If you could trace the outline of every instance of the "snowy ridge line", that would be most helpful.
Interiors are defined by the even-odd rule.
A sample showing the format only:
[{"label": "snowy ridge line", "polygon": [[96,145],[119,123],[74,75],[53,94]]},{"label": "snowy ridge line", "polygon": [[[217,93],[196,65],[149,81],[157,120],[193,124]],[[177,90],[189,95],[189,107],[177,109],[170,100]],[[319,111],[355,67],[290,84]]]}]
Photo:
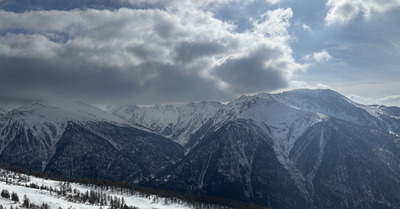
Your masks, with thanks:
[{"label": "snowy ridge line", "polygon": [[223,105],[218,102],[198,102],[200,103],[177,104],[169,104],[140,107],[133,105],[110,105],[105,108],[105,110],[135,125],[146,128],[163,136],[171,139],[183,146],[188,143],[188,139],[204,125]]},{"label": "snowy ridge line", "polygon": [[[204,196],[198,196],[197,198],[210,201],[215,204],[204,202],[196,201],[196,196],[189,194],[178,194],[173,192],[163,191],[154,192],[157,190],[141,187],[136,185],[112,182],[104,180],[84,180],[74,179],[80,182],[52,180],[47,178],[37,177],[0,168],[0,187],[2,190],[2,195],[0,198],[0,204],[4,209],[19,208],[44,208],[42,209],[56,208],[61,209],[66,208],[71,209],[75,208],[90,209],[98,208],[121,209],[187,209],[196,208],[219,209],[250,208],[260,209],[264,207],[242,203],[234,201]],[[3,191],[18,195],[18,201],[3,197]],[[217,201],[222,201],[221,205],[214,203]],[[39,174],[35,170],[34,174]],[[229,205],[233,206],[224,206],[223,204]],[[124,185],[122,188],[118,185]],[[40,175],[48,175],[42,173]],[[99,181],[101,185],[97,184]]]}]

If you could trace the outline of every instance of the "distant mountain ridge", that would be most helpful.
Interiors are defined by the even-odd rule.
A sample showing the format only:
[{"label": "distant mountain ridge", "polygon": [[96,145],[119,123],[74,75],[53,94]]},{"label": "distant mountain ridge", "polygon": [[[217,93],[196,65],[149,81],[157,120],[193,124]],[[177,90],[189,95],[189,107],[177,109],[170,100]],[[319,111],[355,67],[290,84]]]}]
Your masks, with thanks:
[{"label": "distant mountain ridge", "polygon": [[[391,192],[374,193],[371,189],[362,189],[365,187],[385,191],[388,185],[377,182],[377,176],[395,184],[400,180],[399,173],[399,129],[400,121],[398,115],[400,109],[396,107],[372,106],[358,104],[331,90],[308,90],[300,89],[278,94],[260,94],[252,96],[243,96],[221,107],[196,133],[190,136],[185,146],[191,149],[182,160],[160,174],[150,185],[180,191],[218,195],[244,201],[249,201],[275,208],[393,208],[393,204],[399,206],[399,198],[394,198]],[[380,195],[387,195],[392,201],[382,201]],[[141,124],[137,119],[136,124],[148,127],[146,123]],[[357,158],[363,166],[357,166]],[[336,177],[328,177],[332,172]],[[342,190],[334,184],[342,185]],[[395,166],[395,171],[388,163]],[[352,171],[355,167],[360,171]],[[357,195],[357,200],[351,199]]]},{"label": "distant mountain ridge", "polygon": [[87,104],[76,102],[67,103],[63,102],[35,102],[16,109],[1,117],[0,122],[0,162],[45,171],[64,176],[89,177],[138,182],[153,175],[173,161],[178,160],[183,153],[183,149],[179,145],[168,139],[147,131],[143,128],[139,128],[120,118]]},{"label": "distant mountain ridge", "polygon": [[400,129],[400,108],[357,104],[337,92],[327,89],[310,90],[299,89],[277,94],[259,94],[252,96],[243,96],[227,104],[210,102],[142,107],[131,105],[110,106],[106,109],[110,114],[86,104],[73,104],[53,105],[46,103],[30,104],[0,117],[0,161],[30,168],[39,169],[60,175],[107,179],[134,182],[153,187],[183,192],[206,194],[259,204],[272,208],[400,208]]},{"label": "distant mountain ridge", "polygon": [[188,139],[223,106],[221,103],[215,102],[199,102],[201,103],[178,104],[157,105],[153,106],[140,108],[134,105],[118,106],[108,106],[107,111],[124,119],[130,122],[144,127],[154,131],[163,136],[169,137],[178,143],[184,146],[188,143]]}]

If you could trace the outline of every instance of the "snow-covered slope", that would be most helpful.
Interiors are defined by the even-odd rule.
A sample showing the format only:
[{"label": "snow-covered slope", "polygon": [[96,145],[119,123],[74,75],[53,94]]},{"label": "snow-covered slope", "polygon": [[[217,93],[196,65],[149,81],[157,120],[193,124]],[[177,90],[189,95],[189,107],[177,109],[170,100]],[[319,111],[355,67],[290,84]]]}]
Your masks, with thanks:
[{"label": "snow-covered slope", "polygon": [[124,119],[127,121],[129,121],[132,116],[132,114],[136,111],[140,109],[141,108],[135,105],[109,105],[104,108],[102,108],[108,112],[112,113],[112,114]]},{"label": "snow-covered slope", "polygon": [[[90,105],[78,102],[34,102],[16,109],[5,115],[0,122],[0,127],[4,128],[6,124],[10,124],[17,123],[26,130],[31,129],[34,135],[39,135],[45,133],[49,135],[53,135],[60,136],[68,121],[79,123],[100,122],[105,122],[128,126],[131,125],[122,119]],[[46,125],[51,125],[53,126],[52,130],[45,130],[41,128],[48,126]]]},{"label": "snow-covered slope", "polygon": [[[99,186],[74,183],[70,183],[46,179],[35,177],[0,169],[0,190],[7,190],[10,194],[15,192],[20,200],[16,202],[8,198],[0,197],[0,205],[7,208],[14,207],[20,207],[24,208],[24,200],[28,199],[28,203],[40,207],[46,204],[51,208],[60,208],[65,209],[69,208],[84,209],[88,209],[109,208],[112,203],[111,199],[120,201],[120,204],[115,208],[121,208],[122,200],[127,207],[135,207],[139,209],[178,209],[205,208],[223,208],[216,205],[196,203],[190,204],[184,201],[175,199],[174,202],[170,199],[148,194],[150,195],[141,194],[135,190],[133,195],[131,191],[121,188],[106,188]],[[102,201],[102,205],[96,201],[89,202],[91,200],[82,201],[77,194],[81,197],[87,192],[88,194],[99,193],[106,197]],[[65,190],[65,193],[58,193],[57,191]],[[35,185],[39,188],[34,188]],[[197,207],[193,205],[199,205]]]},{"label": "snow-covered slope", "polygon": [[306,111],[314,112],[323,114],[328,116],[358,124],[362,125],[375,126],[380,125],[378,120],[365,109],[364,108],[369,106],[363,106],[356,103],[336,92],[328,89],[306,90],[308,89],[297,89],[299,90],[294,90],[275,95],[274,96],[276,99],[284,103]]},{"label": "snow-covered slope", "polygon": [[[398,173],[400,147],[399,140],[400,108],[377,106],[369,106],[358,104],[331,90],[308,90],[304,89],[275,94],[260,94],[252,96],[243,96],[223,106],[194,134],[189,143],[191,149],[185,158],[163,176],[159,177],[157,185],[186,191],[210,194],[222,194],[226,197],[250,201],[274,208],[365,208],[374,205],[378,208],[397,208],[400,197],[389,201],[381,201],[379,195],[383,195],[386,198],[397,192],[379,192],[371,197],[366,196],[370,191],[362,188],[373,187],[383,191],[386,186],[375,179],[386,179],[394,185],[400,180]],[[228,192],[235,189],[239,190],[234,195]],[[397,207],[386,207],[391,204]]]},{"label": "snow-covered slope", "polygon": [[111,106],[107,107],[107,111],[134,124],[147,128],[172,139],[183,146],[187,147],[189,150],[203,138],[206,132],[215,131],[226,123],[235,118],[245,118],[257,121],[259,125],[267,126],[271,135],[276,139],[276,144],[277,152],[287,154],[290,150],[295,140],[311,126],[324,118],[330,117],[360,125],[387,131],[395,134],[400,135],[400,126],[394,126],[386,120],[395,120],[400,119],[395,113],[394,108],[390,108],[382,106],[371,106],[358,104],[338,93],[328,89],[319,89],[315,90],[303,89],[298,89],[278,94],[267,94],[263,93],[252,96],[243,96],[226,105],[214,102],[208,102],[173,105],[158,105],[141,108],[135,105]]},{"label": "snow-covered slope", "polygon": [[[0,146],[8,148],[0,154],[0,160],[9,161],[16,159],[20,166],[31,166],[25,162],[39,162],[50,171],[59,175],[88,177],[99,176],[115,180],[130,181],[180,192],[194,192],[252,202],[274,208],[400,208],[400,154],[400,108],[358,104],[331,90],[310,90],[302,89],[276,94],[259,94],[251,96],[243,96],[227,104],[208,102],[174,105],[159,105],[147,107],[127,106],[109,106],[106,110],[114,115],[83,104],[35,103],[8,113],[0,119]],[[139,126],[145,128],[141,131],[131,126]]]},{"label": "snow-covered slope", "polygon": [[312,126],[319,122],[325,121],[329,118],[333,118],[352,123],[356,125],[365,126],[399,136],[400,136],[400,108],[395,107],[373,106],[358,104],[350,100],[337,92],[327,89],[307,90],[309,89],[299,89],[277,94],[267,94],[263,93],[252,96],[243,96],[226,105],[219,110],[211,120],[212,122],[208,129],[212,129],[215,131],[230,121],[237,118],[250,120],[264,129],[265,133],[274,139],[274,147],[278,157],[282,163],[286,163],[291,149],[298,138],[302,135]]},{"label": "snow-covered slope", "polygon": [[273,96],[260,95],[259,97],[250,97],[251,105],[245,110],[237,114],[236,118],[250,120],[260,127],[262,127],[269,136],[274,139],[274,148],[279,158],[283,164],[289,159],[289,153],[297,139],[309,128],[313,125],[324,120],[326,120],[327,116],[318,112],[306,111],[284,103],[278,100]]},{"label": "snow-covered slope", "polygon": [[128,122],[118,117],[87,104],[76,102],[34,102],[11,111],[0,118],[0,161],[33,169],[44,170],[61,175],[84,177],[90,173],[99,177],[116,180],[132,181],[136,182],[143,178],[149,177],[179,158],[182,147],[170,140],[150,132],[143,128],[139,128]]},{"label": "snow-covered slope", "polygon": [[192,135],[206,122],[223,106],[221,103],[215,102],[203,102],[199,103],[158,105],[140,108],[134,105],[120,106],[109,106],[106,110],[134,124],[136,124],[154,131],[164,136],[169,137],[178,143],[184,146]]},{"label": "snow-covered slope", "polygon": [[0,139],[3,143],[0,144],[0,154],[4,149],[17,135],[22,133],[27,136],[31,136],[35,138],[46,147],[47,150],[38,150],[38,155],[50,154],[44,158],[49,159],[55,151],[55,145],[62,135],[69,122],[73,122],[81,124],[85,124],[93,122],[106,122],[121,126],[131,126],[130,124],[122,119],[90,105],[78,102],[33,102],[31,103],[16,109],[4,115],[0,120]]}]

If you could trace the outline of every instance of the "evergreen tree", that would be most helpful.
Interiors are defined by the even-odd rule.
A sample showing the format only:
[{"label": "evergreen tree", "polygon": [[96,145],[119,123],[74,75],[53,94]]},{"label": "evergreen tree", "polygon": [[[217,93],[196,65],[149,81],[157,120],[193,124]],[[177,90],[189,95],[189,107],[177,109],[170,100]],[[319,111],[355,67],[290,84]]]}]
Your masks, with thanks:
[{"label": "evergreen tree", "polygon": [[12,201],[17,202],[19,202],[19,198],[17,194],[18,193],[12,192],[11,197]]},{"label": "evergreen tree", "polygon": [[29,208],[30,202],[29,198],[25,195],[24,194],[22,207]]},{"label": "evergreen tree", "polygon": [[121,205],[120,208],[124,208],[125,202],[124,198],[122,197],[121,201]]},{"label": "evergreen tree", "polygon": [[9,199],[7,198],[10,198],[10,194],[9,194],[8,190],[3,189],[1,192],[1,197]]},{"label": "evergreen tree", "polygon": [[50,209],[50,207],[47,203],[43,203],[41,207],[41,209]]}]

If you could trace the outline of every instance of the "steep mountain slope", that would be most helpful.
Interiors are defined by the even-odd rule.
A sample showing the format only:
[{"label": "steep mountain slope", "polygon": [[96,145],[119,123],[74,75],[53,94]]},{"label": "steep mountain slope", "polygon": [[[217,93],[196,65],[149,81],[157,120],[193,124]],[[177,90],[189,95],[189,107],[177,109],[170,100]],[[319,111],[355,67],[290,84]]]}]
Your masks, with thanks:
[{"label": "steep mountain slope", "polygon": [[307,131],[298,141],[291,153],[291,159],[300,171],[305,179],[312,202],[313,208],[397,208],[400,204],[400,198],[398,194],[400,191],[400,177],[399,170],[400,162],[398,156],[399,148],[398,139],[386,133],[370,129],[334,119],[328,121],[317,125]]},{"label": "steep mountain slope", "polygon": [[178,143],[184,146],[186,145],[190,137],[223,106],[221,103],[215,102],[203,102],[199,103],[179,104],[160,105],[138,108],[140,107],[134,105],[116,106],[111,106],[107,107],[107,111],[124,119],[132,123],[152,130],[163,136],[169,137]]},{"label": "steep mountain slope", "polygon": [[33,103],[8,113],[0,118],[0,161],[46,171],[60,175],[94,178],[104,178],[121,181],[137,182],[144,185],[171,190],[212,195],[256,203],[273,208],[344,208],[400,208],[400,108],[357,104],[336,92],[329,90],[295,90],[278,94],[260,94],[252,96],[243,96],[225,105],[213,102],[192,103],[185,105],[161,105],[148,107],[126,106],[110,106],[107,113],[91,106],[79,103]]},{"label": "steep mountain slope", "polygon": [[397,136],[398,138],[400,135],[400,108],[396,107],[376,106],[364,106],[364,108],[368,109],[370,112],[384,122],[384,126],[389,133],[390,133]]},{"label": "steep mountain slope", "polygon": [[267,136],[260,135],[263,131],[257,126],[250,121],[242,119],[236,119],[222,127],[217,131],[209,136],[196,146],[181,162],[174,166],[158,179],[154,186],[195,193],[202,193],[244,201],[248,201],[274,208],[306,208],[307,202],[291,177],[289,172],[279,161],[273,148],[273,139]]},{"label": "steep mountain slope", "polygon": [[198,192],[249,201],[275,208],[390,208],[400,206],[400,184],[400,168],[399,159],[400,147],[398,133],[397,108],[365,106],[354,103],[341,95],[330,90],[297,90],[274,95],[264,94],[239,98],[224,107],[200,129],[189,141],[193,148],[184,159],[161,174],[152,185],[164,188],[173,188],[180,191]]},{"label": "steep mountain slope", "polygon": [[104,178],[121,181],[137,182],[153,175],[170,163],[179,159],[183,153],[181,146],[168,139],[134,127],[129,123],[119,118],[92,106],[80,103],[35,102],[17,109],[7,114],[0,119],[0,162],[7,163],[33,169],[42,170],[65,176]]}]

